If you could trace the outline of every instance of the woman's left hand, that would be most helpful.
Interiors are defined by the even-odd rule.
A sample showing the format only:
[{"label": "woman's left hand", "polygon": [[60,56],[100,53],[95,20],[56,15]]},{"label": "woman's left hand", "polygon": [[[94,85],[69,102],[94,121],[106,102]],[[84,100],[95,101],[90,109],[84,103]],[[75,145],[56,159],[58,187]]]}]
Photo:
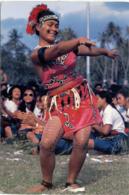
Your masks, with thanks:
[{"label": "woman's left hand", "polygon": [[109,57],[113,59],[114,59],[119,56],[118,50],[114,49],[111,50],[107,52],[107,57]]}]

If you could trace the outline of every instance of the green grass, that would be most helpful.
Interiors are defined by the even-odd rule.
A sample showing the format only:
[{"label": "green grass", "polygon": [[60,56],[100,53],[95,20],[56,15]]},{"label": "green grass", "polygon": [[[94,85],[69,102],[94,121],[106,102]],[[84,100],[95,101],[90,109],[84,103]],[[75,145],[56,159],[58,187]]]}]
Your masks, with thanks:
[{"label": "green grass", "polygon": [[[86,192],[80,194],[93,195],[129,195],[129,155],[125,154],[126,155],[117,155],[112,156],[104,155],[90,154],[83,167],[79,176],[78,180],[82,185],[86,187]],[[20,145],[12,145],[0,144],[0,192],[15,194],[21,194],[26,193],[26,189],[36,184],[40,183],[41,179],[41,174],[39,162],[39,155],[34,156],[30,155],[28,151],[23,150],[20,154],[13,153],[22,149]],[[69,158],[69,156],[56,156],[56,168],[54,174],[54,189],[44,193],[53,194],[69,194],[60,192],[63,190],[67,175],[67,169]],[[95,159],[100,160],[100,162],[94,161]],[[107,162],[108,159],[111,162]],[[68,193],[71,194],[73,193]]]}]

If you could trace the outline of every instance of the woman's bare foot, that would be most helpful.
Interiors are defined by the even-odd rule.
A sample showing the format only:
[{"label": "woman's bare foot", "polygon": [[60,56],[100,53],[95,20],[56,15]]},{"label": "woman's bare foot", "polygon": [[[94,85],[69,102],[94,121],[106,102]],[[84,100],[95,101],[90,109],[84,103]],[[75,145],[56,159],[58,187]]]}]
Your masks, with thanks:
[{"label": "woman's bare foot", "polygon": [[38,184],[34,186],[28,189],[27,189],[26,193],[40,193],[48,189],[48,188],[41,184]]},{"label": "woman's bare foot", "polygon": [[38,193],[42,192],[46,190],[52,189],[53,186],[52,183],[47,182],[44,180],[42,180],[41,184],[35,185],[35,186],[28,189],[27,192],[30,193]]}]

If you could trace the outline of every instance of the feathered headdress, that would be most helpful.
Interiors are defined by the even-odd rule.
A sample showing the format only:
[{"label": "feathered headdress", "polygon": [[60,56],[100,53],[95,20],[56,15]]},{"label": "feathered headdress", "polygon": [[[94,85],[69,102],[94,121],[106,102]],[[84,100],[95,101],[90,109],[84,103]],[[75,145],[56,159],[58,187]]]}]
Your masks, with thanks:
[{"label": "feathered headdress", "polygon": [[27,33],[32,35],[33,34],[35,33],[35,27],[37,23],[37,18],[38,14],[42,11],[49,10],[47,6],[48,5],[42,4],[40,5],[38,5],[34,8],[33,9],[30,14],[30,16],[29,16],[27,25],[26,30]]}]

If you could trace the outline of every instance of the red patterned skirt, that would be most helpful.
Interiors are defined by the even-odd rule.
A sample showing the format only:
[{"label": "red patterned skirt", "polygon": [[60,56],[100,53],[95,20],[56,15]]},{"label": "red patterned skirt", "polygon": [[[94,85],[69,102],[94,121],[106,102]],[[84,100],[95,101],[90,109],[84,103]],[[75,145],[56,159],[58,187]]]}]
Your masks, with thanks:
[{"label": "red patterned skirt", "polygon": [[[47,121],[50,117],[54,116],[58,116],[60,118],[65,134],[69,133],[73,133],[92,125],[101,123],[102,121],[99,111],[97,107],[97,98],[89,87],[86,81],[82,81],[81,84],[78,85],[74,87],[75,91],[75,94],[72,90],[73,88],[60,93],[57,94],[59,95],[49,96],[48,99],[48,108],[45,114],[45,121]],[[78,101],[76,103],[76,99],[77,97]]]}]

